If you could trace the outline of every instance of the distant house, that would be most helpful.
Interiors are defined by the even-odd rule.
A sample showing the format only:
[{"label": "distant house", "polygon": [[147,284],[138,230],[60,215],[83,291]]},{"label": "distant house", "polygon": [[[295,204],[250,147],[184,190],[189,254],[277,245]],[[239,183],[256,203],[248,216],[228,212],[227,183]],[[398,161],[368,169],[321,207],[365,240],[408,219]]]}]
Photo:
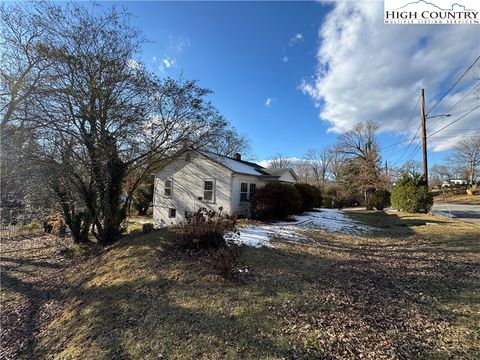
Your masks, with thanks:
[{"label": "distant house", "polygon": [[446,187],[458,185],[467,185],[468,183],[468,181],[464,179],[452,179],[448,181],[444,181],[443,180],[442,187]]},{"label": "distant house", "polygon": [[265,168],[257,164],[242,160],[240,154],[236,154],[233,158],[194,149],[188,148],[178,153],[168,161],[165,165],[155,176],[153,206],[153,217],[155,226],[158,227],[180,223],[186,220],[186,214],[193,212],[202,207],[217,211],[221,208],[223,214],[242,216],[250,217],[250,199],[255,190],[269,182],[278,181],[289,183],[297,183],[298,177],[291,168]]}]

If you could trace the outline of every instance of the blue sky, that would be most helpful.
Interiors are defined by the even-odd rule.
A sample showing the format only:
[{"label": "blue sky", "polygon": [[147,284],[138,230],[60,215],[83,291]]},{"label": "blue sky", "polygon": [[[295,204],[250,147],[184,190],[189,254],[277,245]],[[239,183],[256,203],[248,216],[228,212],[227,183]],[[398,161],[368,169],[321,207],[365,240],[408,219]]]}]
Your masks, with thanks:
[{"label": "blue sky", "polygon": [[[382,2],[355,3],[349,2],[325,3],[309,2],[122,2],[134,15],[134,22],[152,42],[145,45],[141,59],[158,74],[199,80],[200,85],[213,89],[212,101],[236,128],[250,139],[253,151],[258,160],[267,159],[277,153],[300,158],[310,149],[323,147],[334,143],[338,134],[360,121],[372,119],[381,124],[380,143],[387,148],[382,156],[391,162],[401,162],[414,153],[417,139],[407,148],[419,122],[418,109],[407,125],[421,87],[426,87],[427,109],[480,50],[478,26],[423,26],[383,25]],[[431,158],[434,163],[443,160],[452,145],[446,146],[444,139],[436,141],[432,136]],[[441,111],[471,88],[469,77],[436,110]],[[461,124],[470,128],[478,126],[478,114],[474,113]],[[443,135],[462,135],[462,129],[453,127]],[[397,146],[389,145],[403,140],[408,140]]]}]

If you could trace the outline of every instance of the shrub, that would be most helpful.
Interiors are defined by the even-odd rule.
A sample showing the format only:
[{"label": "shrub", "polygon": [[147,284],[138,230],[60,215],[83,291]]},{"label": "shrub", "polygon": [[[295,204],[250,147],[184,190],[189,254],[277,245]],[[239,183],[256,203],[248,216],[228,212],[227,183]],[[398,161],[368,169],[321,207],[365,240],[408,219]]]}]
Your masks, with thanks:
[{"label": "shrub", "polygon": [[302,183],[298,183],[293,186],[299,193],[302,199],[302,207],[301,209],[303,212],[311,210],[316,207],[322,207],[322,195],[320,190],[316,187],[312,185]]},{"label": "shrub", "polygon": [[402,179],[396,184],[392,191],[391,198],[391,202],[392,206],[399,210],[409,212],[409,213],[428,212],[433,204],[433,197],[429,190],[425,181],[421,175],[417,174],[413,174],[413,176],[409,176],[408,174],[404,174]]},{"label": "shrub", "polygon": [[223,247],[216,250],[212,255],[214,268],[224,277],[229,278],[234,274],[237,260],[238,256],[238,248],[234,245],[230,245],[232,246]]},{"label": "shrub", "polygon": [[349,202],[354,200],[349,199],[344,195],[340,192],[336,186],[329,186],[325,191],[322,199],[322,203],[325,208],[334,208],[341,209],[346,206]]},{"label": "shrub", "polygon": [[369,199],[370,203],[370,207],[378,210],[382,210],[386,207],[390,206],[390,199],[391,195],[389,191],[384,189],[377,189],[371,194]]},{"label": "shrub", "polygon": [[263,188],[258,190],[253,194],[251,208],[253,217],[260,219],[282,219],[289,215],[301,212],[302,208],[302,197],[293,185],[276,182],[266,184]]},{"label": "shrub", "polygon": [[236,222],[235,218],[222,216],[220,211],[219,215],[215,211],[202,208],[191,214],[187,215],[187,223],[180,225],[180,231],[179,244],[185,248],[203,248],[205,249],[221,247],[226,245],[226,242],[224,238],[225,233],[234,230]]}]

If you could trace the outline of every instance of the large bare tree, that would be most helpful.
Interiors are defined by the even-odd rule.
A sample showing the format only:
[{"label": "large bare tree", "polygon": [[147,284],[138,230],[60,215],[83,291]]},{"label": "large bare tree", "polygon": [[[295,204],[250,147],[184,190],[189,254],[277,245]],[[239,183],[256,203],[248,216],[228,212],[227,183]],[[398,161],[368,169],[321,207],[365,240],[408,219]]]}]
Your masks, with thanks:
[{"label": "large bare tree", "polygon": [[468,176],[469,183],[472,185],[477,181],[477,169],[480,164],[480,136],[472,136],[472,137],[461,140],[455,147],[454,153],[452,154],[451,161],[457,166],[461,168],[465,169]]},{"label": "large bare tree", "polygon": [[271,159],[269,163],[270,167],[275,168],[290,168],[294,165],[294,161],[292,159],[285,157],[282,153],[278,153]]},{"label": "large bare tree", "polygon": [[40,93],[26,90],[25,100],[33,106],[25,120],[34,131],[41,148],[35,155],[38,161],[49,168],[48,181],[58,197],[66,221],[76,242],[86,242],[91,230],[99,243],[105,245],[118,239],[122,232],[127,210],[135,191],[161,162],[184,146],[202,146],[224,132],[227,123],[207,98],[211,91],[201,87],[194,81],[157,78],[146,70],[138,58],[143,42],[140,32],[131,25],[128,13],[113,8],[105,10],[99,7],[92,12],[77,4],[58,5],[42,2],[32,8],[26,5],[25,10],[35,13],[35,24],[50,40],[48,48],[44,53],[49,66],[49,78],[46,90]]},{"label": "large bare tree", "polygon": [[344,178],[342,182],[347,185],[352,184],[356,190],[363,193],[367,208],[370,207],[369,196],[376,189],[384,188],[386,185],[386,179],[380,168],[380,151],[376,139],[376,133],[378,129],[378,125],[374,121],[369,121],[365,123],[359,123],[339,137],[338,147],[338,151],[346,157],[346,168],[342,172]]}]

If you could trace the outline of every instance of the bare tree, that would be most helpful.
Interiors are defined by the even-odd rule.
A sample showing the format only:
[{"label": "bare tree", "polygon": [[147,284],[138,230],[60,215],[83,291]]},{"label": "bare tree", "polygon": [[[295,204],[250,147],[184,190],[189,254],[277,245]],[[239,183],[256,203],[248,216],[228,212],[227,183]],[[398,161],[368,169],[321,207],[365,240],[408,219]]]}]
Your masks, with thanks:
[{"label": "bare tree", "polygon": [[52,44],[40,16],[31,10],[28,3],[0,3],[0,99],[1,127],[2,133],[6,136],[5,132],[13,129],[6,125],[17,119],[17,126],[25,116],[28,101],[34,94],[40,94],[46,90],[45,85],[51,76],[52,63],[49,54]]},{"label": "bare tree", "polygon": [[283,154],[277,153],[270,161],[270,166],[273,168],[289,168],[293,167],[294,163],[291,158],[286,158]]},{"label": "bare tree", "polygon": [[476,182],[477,178],[477,168],[480,164],[480,136],[473,136],[475,137],[466,138],[460,141],[455,147],[455,149],[451,159],[452,162],[458,166],[466,170],[468,177],[469,182],[472,186]]},{"label": "bare tree", "polygon": [[325,148],[320,150],[309,150],[306,155],[306,162],[310,167],[315,185],[324,185],[327,179],[329,170],[331,166],[331,154],[329,148]]},{"label": "bare tree", "polygon": [[232,157],[237,153],[241,154],[243,158],[249,158],[253,157],[251,148],[250,143],[247,137],[241,134],[234,128],[227,128],[227,127],[220,132],[219,132],[218,136],[212,137],[209,142],[205,144],[204,149],[208,151],[216,153],[222,155]]},{"label": "bare tree", "polygon": [[143,42],[140,32],[130,24],[128,14],[112,9],[93,13],[76,4],[61,6],[42,4],[42,26],[55,45],[48,52],[49,59],[53,64],[54,74],[47,92],[39,96],[32,94],[29,100],[35,103],[38,113],[30,115],[29,120],[35,127],[43,147],[38,159],[50,165],[50,183],[60,201],[66,222],[76,242],[86,242],[90,228],[99,243],[105,245],[118,239],[123,230],[123,223],[134,192],[160,162],[186,145],[201,146],[220,134],[228,123],[207,99],[210,90],[199,87],[195,81],[166,79],[158,80],[135,58]]},{"label": "bare tree", "polygon": [[366,159],[371,152],[375,151],[379,154],[378,144],[376,142],[375,136],[379,126],[374,121],[369,121],[365,123],[359,123],[354,126],[352,130],[346,132],[339,137],[338,147],[339,151],[348,157],[358,157]]},{"label": "bare tree", "polygon": [[352,183],[356,189],[361,191],[364,195],[366,206],[370,208],[370,194],[376,189],[386,187],[386,179],[380,168],[380,157],[379,148],[375,138],[378,126],[374,121],[369,121],[365,123],[358,123],[352,130],[348,131],[340,136],[338,146],[338,151],[346,157],[349,171],[342,171],[343,175],[347,177],[343,182],[345,184]]},{"label": "bare tree", "polygon": [[343,167],[344,167],[345,162],[345,158],[338,145],[328,147],[327,150],[327,155],[328,153],[330,167],[329,171],[333,177],[333,178],[338,179],[340,176]]},{"label": "bare tree", "polygon": [[295,171],[299,179],[299,182],[309,184],[313,184],[315,183],[315,179],[312,172],[312,168],[308,160],[304,160],[299,162],[295,165]]}]

